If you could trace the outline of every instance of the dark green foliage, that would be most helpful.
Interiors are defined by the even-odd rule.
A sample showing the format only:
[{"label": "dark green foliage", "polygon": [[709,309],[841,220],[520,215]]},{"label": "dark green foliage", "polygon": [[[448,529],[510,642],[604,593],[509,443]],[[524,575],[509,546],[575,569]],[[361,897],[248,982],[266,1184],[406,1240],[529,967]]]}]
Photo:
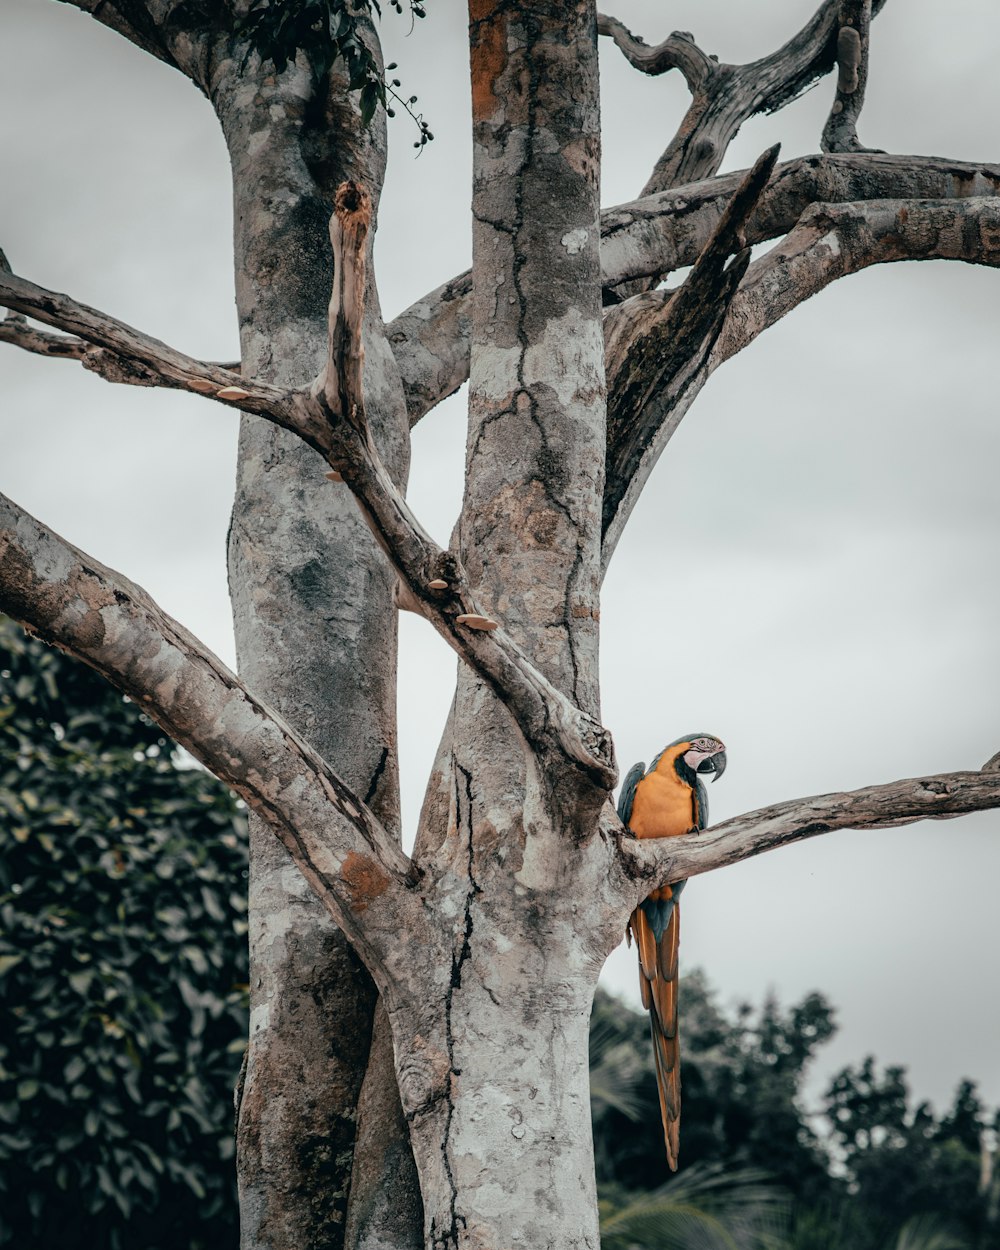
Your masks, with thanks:
[{"label": "dark green foliage", "polygon": [[[368,126],[379,104],[394,116],[389,99],[402,106],[418,126],[419,138],[414,146],[421,147],[434,138],[425,121],[412,109],[418,97],[402,98],[395,89],[401,85],[398,79],[387,80],[378,60],[360,34],[359,21],[382,13],[378,0],[256,0],[238,26],[238,33],[249,37],[251,49],[257,51],[263,60],[273,62],[277,73],[281,74],[300,51],[306,54],[316,82],[321,82],[337,58],[342,59],[350,90],[359,92],[359,105],[363,125]],[[413,18],[423,18],[427,14],[423,0],[407,0],[407,8]],[[403,11],[403,0],[390,0],[390,6],[400,15]],[[396,69],[395,63],[385,69]]]},{"label": "dark green foliage", "polygon": [[[683,1183],[689,1171],[697,1185],[716,1168],[735,1187],[726,1200],[744,1204],[757,1232],[744,1220],[741,1233],[726,1225],[733,1246],[756,1246],[764,1232],[786,1250],[998,1250],[1000,1242],[1000,1177],[983,1192],[980,1138],[988,1119],[971,1081],[961,1082],[951,1108],[939,1118],[926,1102],[913,1107],[903,1068],[889,1066],[881,1072],[871,1057],[837,1074],[826,1093],[822,1117],[806,1113],[800,1096],[809,1060],[835,1030],[831,1006],[815,993],[786,1010],[771,996],[759,1010],[722,1011],[698,972],[682,980],[680,1006],[684,1054],[681,1172],[668,1183],[647,1020],[603,993],[595,999],[591,1054],[596,1162],[603,1209],[615,1232],[652,1250],[677,1246],[691,1208]],[[757,1194],[742,1189],[738,1179],[749,1169],[761,1169],[770,1185]],[[782,1193],[795,1200],[790,1222],[785,1229],[776,1218]],[[713,1211],[692,1198],[698,1220]],[[714,1244],[704,1229],[691,1244]]]},{"label": "dark green foliage", "polygon": [[621,1206],[605,1195],[600,1202],[602,1250],[635,1250],[639,1247],[661,1250],[785,1250],[785,1233],[789,1220],[789,1197],[761,1171],[697,1165],[685,1169],[656,1191],[632,1197]]},{"label": "dark green foliage", "polygon": [[[811,995],[785,1014],[772,999],[756,1014],[745,1008],[733,1020],[719,1009],[701,973],[695,972],[682,980],[680,1006],[683,1035],[683,1078],[682,1167],[724,1162],[741,1168],[765,1166],[774,1179],[798,1193],[826,1183],[826,1160],[796,1100],[806,1065],[816,1048],[833,1033],[832,1009],[820,995]],[[599,1179],[633,1189],[656,1190],[667,1178],[647,1019],[600,993],[594,1006],[594,1024],[618,1046],[625,1046],[638,1068],[636,1086],[643,1108],[640,1119],[630,1124],[620,1108],[607,1107],[594,1117]]]},{"label": "dark green foliage", "polygon": [[912,1108],[903,1068],[887,1067],[881,1075],[870,1055],[859,1066],[845,1068],[832,1082],[826,1094],[825,1113],[831,1124],[836,1153],[846,1171],[853,1204],[875,1226],[894,1229],[913,1216],[944,1217],[966,1245],[994,1249],[1000,1242],[1000,1230],[986,1194],[981,1192],[981,1135],[987,1121],[973,1082],[961,1081],[951,1109],[938,1119],[926,1102]]},{"label": "dark green foliage", "polygon": [[244,815],[225,788],[198,769],[175,767],[171,744],[150,721],[92,671],[25,637],[21,630],[0,618],[0,1015],[0,1245],[175,1250],[236,1247],[238,1238],[233,1174],[232,1091],[247,1033],[246,869],[247,843]]}]

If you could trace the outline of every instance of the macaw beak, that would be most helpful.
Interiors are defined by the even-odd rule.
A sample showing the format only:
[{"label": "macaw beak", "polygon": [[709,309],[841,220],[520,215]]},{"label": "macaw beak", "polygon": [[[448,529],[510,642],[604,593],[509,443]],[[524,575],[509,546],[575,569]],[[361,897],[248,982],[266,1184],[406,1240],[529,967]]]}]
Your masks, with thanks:
[{"label": "macaw beak", "polygon": [[700,774],[713,773],[713,783],[719,779],[725,771],[727,763],[727,759],[725,749],[701,761],[696,771]]}]

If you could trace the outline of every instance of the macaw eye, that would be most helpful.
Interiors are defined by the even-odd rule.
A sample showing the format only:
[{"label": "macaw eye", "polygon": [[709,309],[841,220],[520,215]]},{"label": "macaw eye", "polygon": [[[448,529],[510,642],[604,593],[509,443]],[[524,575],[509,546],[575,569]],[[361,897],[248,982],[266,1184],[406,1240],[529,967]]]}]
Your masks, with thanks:
[{"label": "macaw eye", "polygon": [[702,752],[714,753],[719,750],[723,749],[722,743],[715,739],[709,738],[700,738],[692,741],[692,748]]}]

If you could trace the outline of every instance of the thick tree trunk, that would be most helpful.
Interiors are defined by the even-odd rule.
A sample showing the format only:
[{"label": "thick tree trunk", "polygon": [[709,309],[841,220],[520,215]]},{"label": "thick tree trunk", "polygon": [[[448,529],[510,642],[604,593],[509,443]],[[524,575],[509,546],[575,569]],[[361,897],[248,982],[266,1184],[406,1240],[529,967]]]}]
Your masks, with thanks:
[{"label": "thick tree trunk", "polygon": [[[236,497],[230,534],[230,580],[240,672],[303,734],[391,831],[399,828],[395,717],[396,621],[390,572],[349,494],[325,481],[321,458],[294,436],[246,416],[241,431]],[[358,1099],[368,1054],[375,989],[366,970],[267,827],[252,819],[250,892],[251,1034],[237,1130],[243,1250],[343,1246]],[[324,365],[332,265],[328,228],[334,188],[346,175],[365,179],[376,201],[384,165],[384,128],[362,135],[340,82],[330,91],[331,109],[317,96],[308,72],[294,66],[281,76],[243,78],[226,62],[213,92],[233,164],[237,296],[244,375],[292,386],[305,385]],[[395,365],[383,339],[374,283],[369,301],[366,385],[372,422],[383,456],[396,480],[405,480],[408,461],[407,421]]]},{"label": "thick tree trunk", "polygon": [[[543,771],[494,692],[466,669],[460,673],[449,755],[437,762],[416,860],[443,898],[445,966],[424,968],[423,994],[388,1003],[394,1033],[397,1073],[421,1185],[427,1247],[598,1246],[586,1057],[590,1008],[601,962],[620,934],[598,926],[607,846],[594,837],[600,802],[577,804],[581,778]],[[599,117],[597,99],[595,14],[591,3],[508,6],[475,0],[470,7],[474,130],[474,261],[469,443],[460,553],[478,602],[497,617],[539,670],[588,713],[596,716],[600,513],[605,451],[603,342],[598,250]],[[585,919],[578,898],[597,913]]]},{"label": "thick tree trunk", "polygon": [[[448,1094],[428,1107],[410,1104],[405,1060],[403,1088],[424,1203],[426,1245],[431,1250],[461,1246],[487,1248],[526,1246],[599,1247],[587,1063],[587,1033],[600,961],[585,956],[570,925],[561,923],[550,928],[542,921],[529,933],[510,929],[511,907],[491,908],[478,896],[468,910],[470,941],[455,963],[445,1003],[445,1056],[449,1071]],[[418,1054],[418,1034],[410,1043]]]},{"label": "thick tree trunk", "polygon": [[408,1124],[402,1112],[394,1067],[393,1042],[387,1015],[381,1003],[376,1007],[368,1065],[358,1104],[356,1137],[345,1242],[349,1250],[419,1250],[423,1245],[423,1213],[418,1179],[411,1148]]}]

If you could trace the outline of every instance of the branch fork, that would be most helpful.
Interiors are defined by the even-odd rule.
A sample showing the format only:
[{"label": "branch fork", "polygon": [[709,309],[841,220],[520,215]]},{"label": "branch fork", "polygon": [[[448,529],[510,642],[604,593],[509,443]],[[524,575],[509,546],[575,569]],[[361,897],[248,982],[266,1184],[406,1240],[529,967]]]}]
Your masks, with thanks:
[{"label": "branch fork", "polygon": [[846,91],[839,90],[824,137],[829,139],[831,151],[861,150],[853,130],[863,101],[867,67],[868,26],[872,16],[882,8],[885,0],[826,0],[801,30],[774,53],[747,64],[721,64],[698,48],[690,36],[678,31],[657,48],[649,48],[614,18],[599,18],[599,32],[611,36],[632,65],[646,74],[659,74],[676,65],[684,74],[692,95],[690,107],[643,190],[643,196],[710,176],[719,169],[728,147],[742,124],[755,114],[775,112],[802,94],[819,78],[837,66]]},{"label": "branch fork", "polygon": [[365,303],[366,251],[372,202],[362,187],[348,181],[338,188],[330,228],[335,270],[329,307],[328,356],[321,372],[301,400],[320,448],[336,477],[349,487],[372,532],[400,579],[394,596],[398,605],[425,617],[509,708],[529,745],[545,757],[547,765],[557,773],[561,763],[583,771],[603,799],[618,779],[610,736],[602,726],[576,706],[542,675],[504,629],[475,603],[472,589],[457,557],[437,546],[419,523],[382,463],[367,421],[363,388],[363,324]]}]

